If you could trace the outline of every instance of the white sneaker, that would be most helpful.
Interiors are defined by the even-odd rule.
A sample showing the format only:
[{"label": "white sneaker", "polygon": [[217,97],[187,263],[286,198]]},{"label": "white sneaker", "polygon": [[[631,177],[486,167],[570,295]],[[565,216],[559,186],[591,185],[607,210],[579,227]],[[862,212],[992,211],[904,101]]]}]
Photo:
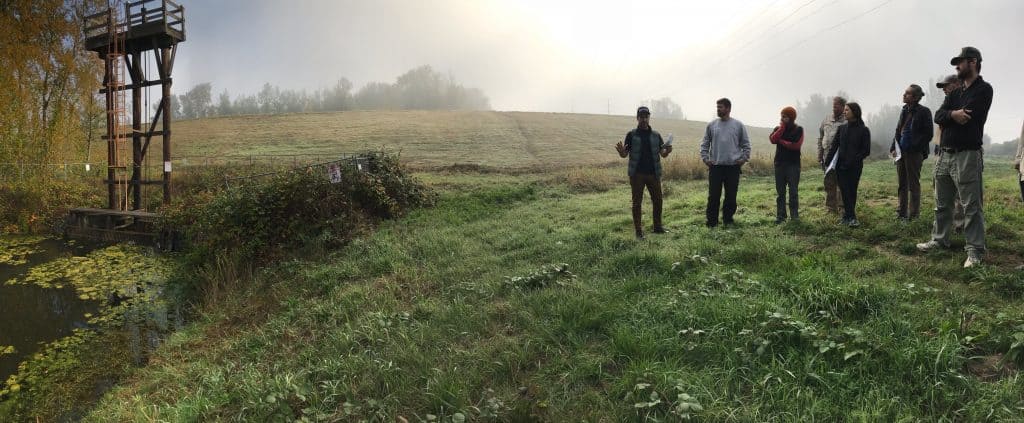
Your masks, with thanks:
[{"label": "white sneaker", "polygon": [[945,247],[942,244],[935,240],[930,240],[926,242],[922,243],[915,244],[917,249],[922,252],[927,252],[936,249]]},{"label": "white sneaker", "polygon": [[963,266],[965,268],[969,268],[982,265],[982,261],[981,257],[976,252],[970,251],[966,260]]}]

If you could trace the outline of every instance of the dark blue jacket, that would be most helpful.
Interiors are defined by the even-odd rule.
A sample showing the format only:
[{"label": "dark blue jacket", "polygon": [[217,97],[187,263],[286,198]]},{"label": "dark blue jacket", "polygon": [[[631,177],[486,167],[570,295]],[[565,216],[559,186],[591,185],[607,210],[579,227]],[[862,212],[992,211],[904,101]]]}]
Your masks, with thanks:
[{"label": "dark blue jacket", "polygon": [[890,151],[894,150],[896,145],[900,140],[902,136],[903,125],[909,113],[911,116],[911,138],[910,147],[905,151],[922,153],[926,159],[930,151],[929,146],[934,134],[934,130],[932,120],[932,114],[929,108],[919,104],[914,105],[904,105],[899,118],[893,142],[890,147]]}]

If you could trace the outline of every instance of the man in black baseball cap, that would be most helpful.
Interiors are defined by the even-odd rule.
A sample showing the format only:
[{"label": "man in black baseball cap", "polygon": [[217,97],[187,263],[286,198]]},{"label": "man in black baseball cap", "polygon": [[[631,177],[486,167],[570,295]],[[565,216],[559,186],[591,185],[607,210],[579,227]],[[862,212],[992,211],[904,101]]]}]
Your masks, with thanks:
[{"label": "man in black baseball cap", "polygon": [[662,167],[659,158],[666,157],[672,150],[672,146],[664,141],[661,135],[650,127],[650,109],[645,106],[640,106],[636,111],[637,127],[626,134],[625,139],[614,146],[621,157],[629,157],[628,166],[628,175],[630,180],[632,195],[632,216],[637,240],[644,238],[641,221],[641,207],[644,193],[645,186],[651,197],[653,209],[653,224],[652,233],[665,233],[666,231],[662,223],[662,196],[661,179]]},{"label": "man in black baseball cap", "polygon": [[993,87],[980,76],[982,57],[980,51],[973,47],[963,47],[959,55],[951,59],[950,64],[956,67],[958,80],[962,81],[962,86],[947,95],[942,105],[935,113],[934,120],[942,129],[940,144],[942,151],[935,169],[935,220],[930,240],[916,245],[921,252],[949,246],[953,215],[954,199],[959,198],[963,204],[965,217],[964,235],[966,243],[967,259],[964,263],[965,268],[980,265],[986,251],[984,221],[982,206],[983,166],[982,149],[984,128],[993,97]]},{"label": "man in black baseball cap", "polygon": [[979,63],[983,60],[980,52],[977,48],[968,46],[962,48],[961,53],[957,56],[953,57],[950,62],[951,65],[955,66],[961,61],[967,59],[976,59]]}]

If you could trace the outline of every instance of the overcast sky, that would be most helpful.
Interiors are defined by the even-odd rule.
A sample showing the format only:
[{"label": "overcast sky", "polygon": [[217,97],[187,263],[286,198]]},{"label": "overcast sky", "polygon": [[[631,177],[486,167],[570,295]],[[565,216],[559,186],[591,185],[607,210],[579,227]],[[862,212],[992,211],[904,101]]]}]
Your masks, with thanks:
[{"label": "overcast sky", "polygon": [[187,41],[178,46],[174,90],[180,94],[198,83],[212,82],[215,94],[222,92],[255,94],[265,82],[289,89],[315,89],[329,86],[344,76],[358,88],[370,81],[392,82],[405,71],[426,64],[443,73],[451,73],[462,84],[483,89],[495,110],[631,114],[643,99],[671,97],[691,120],[714,119],[716,98],[729,97],[733,103],[733,116],[751,125],[769,126],[778,121],[778,110],[819,92],[828,95],[844,89],[871,114],[884,103],[899,104],[905,87],[954,72],[948,61],[966,44],[980,48],[983,58],[982,76],[994,86],[995,95],[986,130],[998,143],[1018,137],[1024,118],[1024,0],[953,1],[949,0],[648,0],[644,1],[470,0],[202,0],[180,0],[186,10]]}]

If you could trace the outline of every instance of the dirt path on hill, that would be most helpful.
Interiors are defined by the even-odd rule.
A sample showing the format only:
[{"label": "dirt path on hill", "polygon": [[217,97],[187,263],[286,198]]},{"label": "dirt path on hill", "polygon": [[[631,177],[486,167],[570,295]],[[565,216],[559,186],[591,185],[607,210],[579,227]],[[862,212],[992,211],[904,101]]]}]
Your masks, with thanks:
[{"label": "dirt path on hill", "polygon": [[527,133],[523,126],[523,122],[511,113],[504,113],[507,117],[515,123],[515,126],[520,136],[522,147],[530,157],[535,161],[539,161],[539,148]]}]

